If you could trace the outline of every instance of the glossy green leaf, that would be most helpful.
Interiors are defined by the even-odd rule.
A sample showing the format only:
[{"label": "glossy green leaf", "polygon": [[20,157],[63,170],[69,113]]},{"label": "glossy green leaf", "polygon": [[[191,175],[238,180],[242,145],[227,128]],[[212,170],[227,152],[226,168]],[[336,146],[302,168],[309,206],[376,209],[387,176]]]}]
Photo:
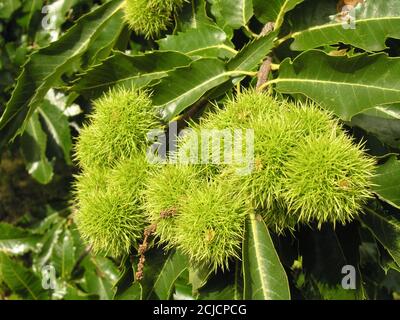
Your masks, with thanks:
[{"label": "glossy green leaf", "polygon": [[88,65],[93,65],[108,57],[110,53],[117,41],[124,27],[123,15],[123,11],[121,10],[110,18],[104,25],[101,32],[91,44],[88,49],[84,54],[83,58]]},{"label": "glossy green leaf", "polygon": [[115,289],[114,286],[117,282],[119,273],[117,268],[112,261],[106,258],[98,256],[99,257],[87,257],[83,263],[85,269],[84,280],[84,286],[87,292],[92,294],[96,294],[100,300],[112,300],[113,298]]},{"label": "glossy green leaf", "polygon": [[[383,109],[377,109],[368,113],[362,113],[357,115],[352,118],[350,125],[352,126],[356,126],[375,136],[382,142],[390,146],[395,148],[400,149],[400,119],[393,118],[397,114],[393,112],[394,110]],[[371,115],[373,114],[377,114],[379,116]]]},{"label": "glossy green leaf", "polygon": [[362,129],[366,132],[373,135],[379,139],[379,141],[391,147],[400,149],[400,104],[391,104],[380,106],[367,110],[353,117],[349,125],[358,127]]},{"label": "glossy green leaf", "polygon": [[297,6],[286,14],[283,25],[283,29],[287,32],[292,32],[292,33],[309,28],[309,26],[320,25],[327,23],[327,21],[331,21],[330,16],[337,13],[338,1],[322,0],[317,1],[311,0],[305,0]]},{"label": "glossy green leaf", "polygon": [[378,167],[376,174],[373,181],[376,186],[374,188],[374,192],[383,200],[400,209],[400,161],[397,160],[395,156],[391,156],[386,163]]},{"label": "glossy green leaf", "polygon": [[45,300],[49,298],[49,291],[44,290],[42,286],[42,282],[40,278],[29,269],[25,267],[20,263],[15,261],[3,253],[0,252],[0,277],[7,285],[11,290],[25,299],[30,300]]},{"label": "glossy green leaf", "polygon": [[[146,298],[155,296],[150,293],[154,291],[155,284],[161,272],[170,256],[170,252],[166,253],[164,249],[160,248],[154,248],[146,253],[146,262],[144,266],[143,275],[143,279],[141,279],[140,283],[142,287],[142,295],[143,299],[148,299]],[[136,267],[140,258],[136,257],[134,263],[133,261],[133,266]]]},{"label": "glossy green leaf", "polygon": [[21,6],[21,1],[19,0],[0,0],[0,19],[9,19],[14,12]]},{"label": "glossy green leaf", "polygon": [[[62,299],[65,300],[94,300],[96,297],[94,295],[88,294],[82,291],[73,285],[69,283],[65,283],[65,287],[63,288]],[[54,298],[54,293],[53,295],[53,300]]]},{"label": "glossy green leaf", "polygon": [[[350,25],[346,22],[340,19],[337,13],[335,5],[331,5],[332,9],[330,16],[320,16],[325,18],[325,23],[313,25],[309,25],[300,30],[297,30],[291,35],[294,41],[291,47],[294,50],[300,51],[340,42],[351,45],[369,51],[380,51],[386,48],[385,40],[390,37],[400,39],[400,7],[397,0],[375,0],[373,1],[366,1],[362,4],[359,4],[354,11],[355,18],[354,25]],[[304,15],[309,14],[312,9],[310,7],[310,11],[303,12]],[[310,6],[314,5],[310,3]]]},{"label": "glossy green leaf", "polygon": [[212,274],[212,270],[208,267],[203,265],[199,266],[195,264],[191,263],[188,269],[189,273],[188,277],[188,281],[192,288],[192,294],[194,295],[198,294],[199,289],[201,289],[207,282]]},{"label": "glossy green leaf", "polygon": [[238,261],[237,260],[235,267],[234,279],[233,288],[233,299],[236,300],[243,300],[244,286],[243,280],[243,276],[242,263]]},{"label": "glossy green leaf", "polygon": [[245,238],[243,244],[243,263],[244,285],[244,299],[257,300],[290,300],[290,291],[287,276],[276,251],[268,230],[262,218],[258,216],[251,216],[246,223],[246,229]]},{"label": "glossy green leaf", "polygon": [[40,183],[45,184],[49,183],[53,177],[53,168],[46,156],[47,136],[43,130],[40,122],[38,113],[34,113],[32,117],[29,119],[27,127],[21,139],[21,149],[25,160],[27,172]]},{"label": "glossy green leaf", "polygon": [[281,63],[278,78],[268,82],[276,85],[276,89],[282,93],[301,93],[321,104],[325,108],[332,111],[344,120],[349,120],[356,114],[376,106],[393,103],[400,102],[400,84],[398,80],[398,75],[400,71],[400,58],[391,58],[384,54],[369,55],[363,54],[350,57],[344,56],[330,56],[320,50],[311,50],[303,53],[293,60],[286,59]]},{"label": "glossy green leaf", "polygon": [[188,265],[188,258],[177,251],[170,253],[170,254],[163,264],[162,268],[158,274],[155,279],[154,285],[148,296],[148,298],[156,297],[161,300],[168,300],[173,292],[175,282],[182,273],[187,269]]},{"label": "glossy green leaf", "polygon": [[246,25],[252,16],[253,12],[252,0],[214,0],[213,5],[217,7],[219,13],[224,19],[228,25],[236,29]]},{"label": "glossy green leaf", "polygon": [[55,245],[52,257],[52,263],[59,275],[63,279],[68,280],[76,262],[75,255],[75,250],[74,241],[71,233],[69,229],[65,229],[64,233],[60,236],[59,240]]},{"label": "glossy green leaf", "polygon": [[[225,83],[232,78],[240,77],[254,70],[270,52],[273,47],[273,42],[277,33],[271,33],[252,42],[244,48],[233,58],[225,65],[220,60],[207,58],[197,60],[187,67],[177,69],[168,73],[168,77],[162,79],[160,83],[153,87],[154,90],[153,101],[156,107],[160,108],[163,116],[166,120],[170,120],[195,102],[211,89],[210,95],[224,94],[228,90],[225,86]],[[219,86],[223,84],[222,92]],[[191,79],[190,83],[187,79]]]},{"label": "glossy green leaf", "polygon": [[[19,26],[24,27],[29,30],[32,26],[33,25],[32,21],[34,17],[35,12],[40,11],[46,11],[43,9],[44,5],[43,0],[33,0],[31,1],[24,1],[24,4],[22,10],[23,12],[28,13],[24,18],[25,19],[19,19],[17,22]],[[41,32],[45,33],[45,29]],[[65,22],[65,19],[63,19],[63,22]],[[63,0],[59,0],[57,1],[61,1]],[[69,1],[64,1],[67,2]]]},{"label": "glossy green leaf", "polygon": [[[274,46],[274,40],[276,36],[277,32],[272,32],[267,35],[258,38],[248,44],[234,57],[228,62],[226,67],[229,71],[234,72],[249,72],[253,71],[258,68],[258,67],[268,55],[271,51]],[[225,95],[228,90],[232,88],[233,85],[238,83],[243,80],[243,76],[239,77],[236,77],[231,81],[225,83],[209,92],[208,96],[212,99]]]},{"label": "glossy green leaf", "polygon": [[60,80],[61,75],[71,68],[93,42],[102,31],[102,28],[109,19],[118,14],[121,9],[122,0],[112,0],[99,7],[95,10],[84,16],[67,32],[57,41],[48,46],[41,49],[32,54],[30,58],[24,66],[12,95],[0,120],[0,145],[2,145],[19,133],[22,133],[29,119],[43,99],[48,90]]},{"label": "glossy green leaf", "polygon": [[365,208],[365,215],[360,217],[361,220],[367,227],[372,233],[377,240],[386,248],[399,267],[400,265],[400,219],[397,217],[383,211],[378,211],[371,208]]},{"label": "glossy green leaf", "polygon": [[233,58],[228,62],[227,66],[228,70],[237,71],[251,71],[258,67],[271,51],[274,46],[274,40],[276,36],[276,32],[273,32],[265,36],[259,38],[250,43],[246,46]]},{"label": "glossy green leaf", "polygon": [[[217,300],[222,301],[237,300],[233,297],[235,297],[235,289],[233,285],[231,284],[227,284],[216,288],[208,289],[201,290],[201,293],[199,297],[199,300]],[[215,281],[215,279],[212,280]]]},{"label": "glossy green leaf", "polygon": [[400,120],[400,104],[391,104],[393,105],[389,105],[379,106],[365,111],[361,114],[365,115],[382,118],[383,119],[396,120]]},{"label": "glossy green leaf", "polygon": [[188,65],[193,61],[184,54],[169,51],[165,52],[156,51],[140,55],[132,56],[117,52],[112,56],[104,61],[99,65],[94,67],[85,74],[82,77],[72,88],[72,90],[84,95],[89,98],[93,99],[98,97],[112,87],[118,85],[128,87],[142,87],[148,85],[151,81],[160,79],[167,76],[167,72],[176,68]]},{"label": "glossy green leaf", "polygon": [[138,282],[134,282],[129,288],[122,293],[114,297],[114,300],[142,300],[143,292],[143,290],[141,284]]},{"label": "glossy green leaf", "polygon": [[56,246],[58,242],[63,231],[65,220],[59,220],[61,221],[53,225],[43,236],[41,240],[41,247],[38,255],[34,257],[34,269],[39,272],[43,267],[48,265],[52,265],[51,257],[52,257]]},{"label": "glossy green leaf", "polygon": [[200,98],[209,90],[223,83],[229,79],[230,75],[225,68],[225,64],[220,60],[209,58],[203,58],[193,62],[187,67],[179,68],[173,71],[169,72],[167,77],[162,79],[160,83],[153,87],[154,93],[152,97],[155,107],[161,110],[163,118],[170,121],[174,116],[179,114],[189,106],[196,102]]},{"label": "glossy green leaf", "polygon": [[[45,6],[43,6],[43,1],[32,0],[30,4],[26,2],[24,10],[28,11],[39,10],[44,16],[42,22],[42,26],[48,27],[47,31],[51,32],[57,31],[58,34],[61,30],[61,26],[65,22],[68,11],[72,9],[80,0],[56,0],[49,3],[45,3]],[[30,13],[33,14],[33,12]]]},{"label": "glossy green leaf", "polygon": [[226,33],[216,25],[208,24],[203,24],[197,28],[190,29],[185,32],[174,35],[169,35],[165,38],[158,41],[160,50],[170,50],[182,52],[190,56],[213,57],[229,58],[234,56],[236,52],[233,48],[232,44],[228,42]]},{"label": "glossy green leaf", "polygon": [[275,28],[279,28],[282,25],[285,13],[293,9],[300,3],[305,0],[271,0],[267,1],[263,0],[253,0],[254,11],[256,16],[260,21],[264,23],[271,22],[275,22]]},{"label": "glossy green leaf", "polygon": [[51,213],[45,218],[36,226],[31,229],[33,233],[41,235],[43,235],[48,232],[51,228],[53,225],[61,223],[63,218],[60,216],[58,212],[54,212],[56,213]]},{"label": "glossy green leaf", "polygon": [[203,300],[243,300],[243,283],[241,263],[238,261],[234,267],[230,272],[219,273],[215,275],[216,274],[211,274],[209,280],[205,286],[199,290],[198,299]]},{"label": "glossy green leaf", "polygon": [[187,31],[191,29],[195,29],[200,27],[204,24],[209,24],[214,22],[207,14],[207,7],[206,9],[207,1],[205,0],[192,0],[185,3],[180,13],[177,18],[176,24],[178,25],[176,29],[182,32]]},{"label": "glossy green leaf", "polygon": [[68,119],[63,112],[48,99],[44,99],[42,104],[38,107],[38,111],[44,122],[52,138],[55,142],[60,148],[63,152],[65,160],[67,164],[71,164],[71,159],[72,141],[70,128]]},{"label": "glossy green leaf", "polygon": [[193,297],[192,290],[192,286],[188,283],[187,278],[188,280],[188,271],[185,271],[181,276],[175,283],[175,291],[172,298],[174,300],[195,300],[195,297]]},{"label": "glossy green leaf", "polygon": [[[135,264],[129,256],[125,255],[120,263],[119,268],[120,273],[117,281],[115,285],[115,291],[114,300],[120,300],[120,296],[122,300],[124,300],[125,292],[128,291],[127,296],[135,295],[139,293],[136,289],[140,289],[140,300],[142,299],[142,285],[136,286],[135,283]],[[126,299],[129,300],[129,298]]]},{"label": "glossy green leaf", "polygon": [[0,223],[0,251],[8,254],[15,255],[20,255],[28,252],[37,250],[37,248],[39,237],[24,229],[16,227],[10,224],[4,223]]},{"label": "glossy green leaf", "polygon": [[222,15],[221,10],[220,1],[218,0],[207,0],[210,4],[210,9],[209,7],[210,12],[218,26],[225,31],[229,38],[232,39],[234,34],[234,30],[229,24],[226,17]]},{"label": "glossy green leaf", "polygon": [[[358,226],[355,224],[347,225],[343,231],[339,225],[334,229],[332,225],[328,224],[323,224],[319,230],[303,229],[299,236],[299,256],[301,256],[301,269],[304,274],[304,282],[299,288],[306,293],[305,298],[309,300],[313,298],[327,300],[350,300],[359,299],[364,297],[364,289],[361,276],[359,270],[359,247]],[[356,289],[348,290],[344,289],[342,285],[342,281],[345,274],[342,273],[343,267],[347,265],[355,266],[355,281]]]}]

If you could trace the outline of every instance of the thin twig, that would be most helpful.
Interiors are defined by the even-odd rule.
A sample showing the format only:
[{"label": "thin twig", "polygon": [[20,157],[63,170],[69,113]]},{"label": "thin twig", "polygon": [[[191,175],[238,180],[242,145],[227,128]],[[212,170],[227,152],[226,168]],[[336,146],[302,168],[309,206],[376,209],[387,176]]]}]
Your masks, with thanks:
[{"label": "thin twig", "polygon": [[269,55],[263,62],[259,70],[258,75],[258,79],[257,84],[256,86],[257,90],[261,90],[260,87],[261,89],[266,82],[267,82],[269,74],[271,71],[272,59]]},{"label": "thin twig", "polygon": [[267,22],[264,26],[262,30],[259,35],[259,37],[261,37],[265,36],[274,30],[275,26],[275,23],[273,22]]},{"label": "thin twig", "polygon": [[[271,70],[272,58],[268,55],[265,60],[263,62],[260,68],[257,76],[258,78],[257,84],[256,86],[257,90],[263,91],[259,88],[263,88],[266,86],[262,86],[267,82]],[[274,30],[275,26],[275,23],[271,22],[267,22],[269,23],[266,23],[261,32],[259,36],[261,37],[265,36]]]},{"label": "thin twig", "polygon": [[[140,281],[143,279],[144,275],[144,267],[146,259],[144,254],[148,251],[149,247],[149,237],[150,237],[156,232],[157,226],[157,222],[151,225],[145,229],[143,242],[139,247],[138,252],[140,256],[137,268],[137,272],[135,273],[135,277],[136,281]],[[178,208],[175,207],[168,209],[161,212],[159,220],[171,218],[177,214],[177,209]]]},{"label": "thin twig", "polygon": [[137,268],[137,272],[135,273],[135,277],[136,281],[140,281],[143,279],[144,275],[144,271],[145,257],[145,253],[148,251],[149,247],[149,240],[148,242],[149,237],[155,233],[157,226],[157,224],[153,224],[151,225],[145,229],[143,242],[139,247],[138,252],[140,255],[139,262]]}]

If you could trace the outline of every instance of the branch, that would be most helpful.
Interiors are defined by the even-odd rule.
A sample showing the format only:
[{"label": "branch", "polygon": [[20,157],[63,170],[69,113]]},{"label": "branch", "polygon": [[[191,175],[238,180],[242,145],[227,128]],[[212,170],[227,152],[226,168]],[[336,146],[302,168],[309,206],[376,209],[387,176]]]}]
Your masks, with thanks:
[{"label": "branch", "polygon": [[258,79],[256,87],[258,91],[259,90],[262,91],[262,87],[264,90],[265,86],[263,87],[264,84],[267,83],[268,77],[271,70],[272,60],[272,58],[268,56],[263,62],[258,73]]},{"label": "branch", "polygon": [[[271,71],[272,59],[269,55],[263,62],[259,70],[258,75],[258,79],[257,84],[256,86],[257,90],[263,90],[261,88],[265,89],[265,88],[264,84],[267,82],[269,74]],[[266,23],[261,32],[259,36],[261,37],[265,36],[274,30],[275,26],[275,22],[269,22],[267,23]]]}]

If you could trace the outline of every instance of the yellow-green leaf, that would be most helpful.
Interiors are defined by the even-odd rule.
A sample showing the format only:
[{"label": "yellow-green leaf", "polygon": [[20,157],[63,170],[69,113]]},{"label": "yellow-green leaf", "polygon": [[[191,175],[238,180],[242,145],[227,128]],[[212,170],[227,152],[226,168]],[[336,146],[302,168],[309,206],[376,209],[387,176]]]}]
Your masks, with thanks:
[{"label": "yellow-green leaf", "polygon": [[251,215],[246,224],[246,232],[243,247],[244,293],[244,299],[257,300],[290,300],[290,293],[288,279],[275,248],[268,230],[264,222],[260,216]]}]

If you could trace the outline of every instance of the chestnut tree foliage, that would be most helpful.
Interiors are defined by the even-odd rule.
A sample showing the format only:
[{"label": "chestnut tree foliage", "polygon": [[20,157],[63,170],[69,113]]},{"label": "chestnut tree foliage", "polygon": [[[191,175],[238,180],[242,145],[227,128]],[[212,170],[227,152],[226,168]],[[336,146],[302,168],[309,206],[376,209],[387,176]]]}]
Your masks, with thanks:
[{"label": "chestnut tree foliage", "polygon": [[[171,299],[400,299],[400,0],[111,0],[0,0],[0,299],[114,299],[118,300]],[[265,174],[235,180],[228,168],[211,165],[200,169],[189,166],[150,166],[145,157],[148,129],[167,130],[172,123],[183,129],[190,126],[195,134],[202,129],[251,128],[256,132],[255,153],[260,155],[260,171],[266,163],[273,168]],[[348,266],[352,266],[355,287],[348,288]],[[336,178],[340,188],[327,188]],[[179,142],[190,145],[191,135]],[[331,177],[325,173],[335,168]]]}]

